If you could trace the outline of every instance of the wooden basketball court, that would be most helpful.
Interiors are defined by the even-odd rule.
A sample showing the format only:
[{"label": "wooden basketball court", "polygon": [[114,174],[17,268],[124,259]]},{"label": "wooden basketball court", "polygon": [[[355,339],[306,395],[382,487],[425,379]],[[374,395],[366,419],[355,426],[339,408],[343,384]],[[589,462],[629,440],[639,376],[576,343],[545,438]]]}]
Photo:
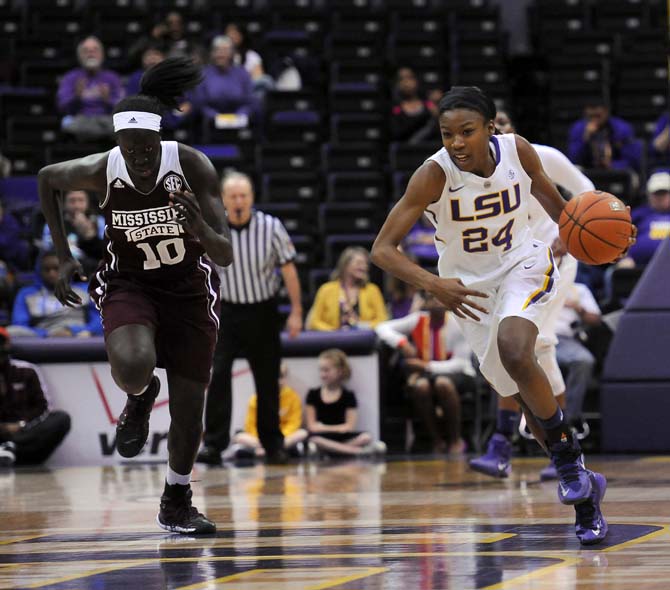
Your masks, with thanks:
[{"label": "wooden basketball court", "polygon": [[302,464],[283,467],[265,467],[196,469],[194,489],[196,505],[219,524],[217,536],[197,539],[167,534],[153,524],[164,479],[164,465],[0,472],[0,589],[47,588],[75,590],[92,589],[190,590],[203,589],[268,590],[434,590],[503,589],[592,590],[667,589],[670,585],[670,457],[594,458],[588,465],[608,476],[609,485],[604,505],[611,529],[606,542],[588,549],[581,548],[573,532],[573,508],[558,504],[555,483],[538,481],[543,459],[517,459],[510,480],[493,480],[470,471],[463,460],[443,460]]}]

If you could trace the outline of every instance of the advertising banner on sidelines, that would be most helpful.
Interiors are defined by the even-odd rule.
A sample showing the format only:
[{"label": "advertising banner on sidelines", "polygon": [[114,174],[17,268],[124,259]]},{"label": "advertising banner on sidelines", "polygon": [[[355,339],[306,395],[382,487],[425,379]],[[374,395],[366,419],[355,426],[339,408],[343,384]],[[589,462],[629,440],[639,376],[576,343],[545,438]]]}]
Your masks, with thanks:
[{"label": "advertising banner on sidelines", "polygon": [[[113,465],[129,461],[167,461],[167,436],[170,418],[169,414],[167,381],[165,371],[157,370],[161,383],[161,390],[151,415],[149,439],[143,451],[134,459],[123,459],[116,451],[115,428],[117,419],[125,404],[126,396],[113,381],[108,363],[102,362],[85,363],[47,363],[39,365],[47,385],[51,407],[68,411],[72,420],[71,431],[49,461],[52,466]],[[379,435],[379,397],[378,360],[376,354],[350,357],[352,377],[347,385],[356,393],[359,406],[358,429],[368,431],[377,439]],[[255,391],[253,379],[246,361],[238,359],[233,366],[233,410],[230,433],[242,429],[249,399]],[[285,359],[288,370],[287,382],[304,398],[308,389],[319,385],[318,365],[315,357],[298,357]]]}]

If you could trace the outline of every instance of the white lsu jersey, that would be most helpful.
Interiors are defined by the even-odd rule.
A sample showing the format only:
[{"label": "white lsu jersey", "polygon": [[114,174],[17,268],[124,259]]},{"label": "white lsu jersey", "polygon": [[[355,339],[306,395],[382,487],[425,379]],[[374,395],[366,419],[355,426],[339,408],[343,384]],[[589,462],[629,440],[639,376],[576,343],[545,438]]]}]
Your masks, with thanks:
[{"label": "white lsu jersey", "polygon": [[445,173],[446,179],[441,198],[427,207],[426,214],[436,228],[435,241],[439,257],[438,268],[440,277],[459,277],[464,284],[472,287],[499,283],[510,269],[528,256],[534,256],[533,238],[529,225],[529,200],[534,199],[530,194],[531,180],[520,163],[513,134],[491,136],[490,146],[495,156],[496,167],[492,175],[486,178],[462,171],[452,162],[446,149],[442,149],[428,159],[437,162]]}]

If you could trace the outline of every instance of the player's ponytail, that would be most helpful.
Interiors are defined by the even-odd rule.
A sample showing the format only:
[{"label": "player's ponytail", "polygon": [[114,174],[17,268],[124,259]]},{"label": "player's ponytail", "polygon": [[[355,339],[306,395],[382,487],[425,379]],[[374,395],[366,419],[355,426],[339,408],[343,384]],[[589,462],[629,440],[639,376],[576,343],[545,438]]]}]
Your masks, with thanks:
[{"label": "player's ponytail", "polygon": [[175,57],[166,59],[147,70],[143,75],[140,82],[141,94],[154,97],[163,105],[168,108],[178,108],[178,97],[183,96],[185,92],[199,85],[203,78],[201,67],[195,64],[191,59],[182,57]]},{"label": "player's ponytail", "polygon": [[126,111],[142,111],[160,115],[164,109],[174,109],[179,107],[179,98],[183,96],[185,92],[197,86],[203,79],[202,68],[194,63],[192,59],[181,57],[173,57],[166,59],[148,69],[143,75],[140,82],[140,94],[122,99],[115,107],[114,113]]},{"label": "player's ponytail", "polygon": [[473,110],[480,113],[486,121],[495,119],[497,110],[495,104],[492,99],[479,88],[474,86],[455,86],[450,89],[441,99],[439,103],[439,111],[440,115],[448,110],[461,109]]}]

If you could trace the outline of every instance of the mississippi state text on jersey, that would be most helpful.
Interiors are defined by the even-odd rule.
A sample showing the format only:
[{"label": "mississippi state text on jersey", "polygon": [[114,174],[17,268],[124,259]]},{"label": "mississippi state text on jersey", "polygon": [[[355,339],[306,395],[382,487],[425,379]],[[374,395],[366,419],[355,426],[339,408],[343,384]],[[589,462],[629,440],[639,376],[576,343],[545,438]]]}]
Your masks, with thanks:
[{"label": "mississippi state text on jersey", "polygon": [[182,274],[186,268],[193,268],[205,252],[199,241],[186,231],[176,220],[179,211],[170,205],[169,194],[179,190],[190,190],[179,160],[177,141],[163,141],[160,167],[155,186],[148,194],[140,191],[134,186],[118,146],[110,151],[107,164],[107,194],[101,206],[106,222],[105,233],[107,240],[105,259],[109,269],[122,272],[138,273],[159,278]]}]

